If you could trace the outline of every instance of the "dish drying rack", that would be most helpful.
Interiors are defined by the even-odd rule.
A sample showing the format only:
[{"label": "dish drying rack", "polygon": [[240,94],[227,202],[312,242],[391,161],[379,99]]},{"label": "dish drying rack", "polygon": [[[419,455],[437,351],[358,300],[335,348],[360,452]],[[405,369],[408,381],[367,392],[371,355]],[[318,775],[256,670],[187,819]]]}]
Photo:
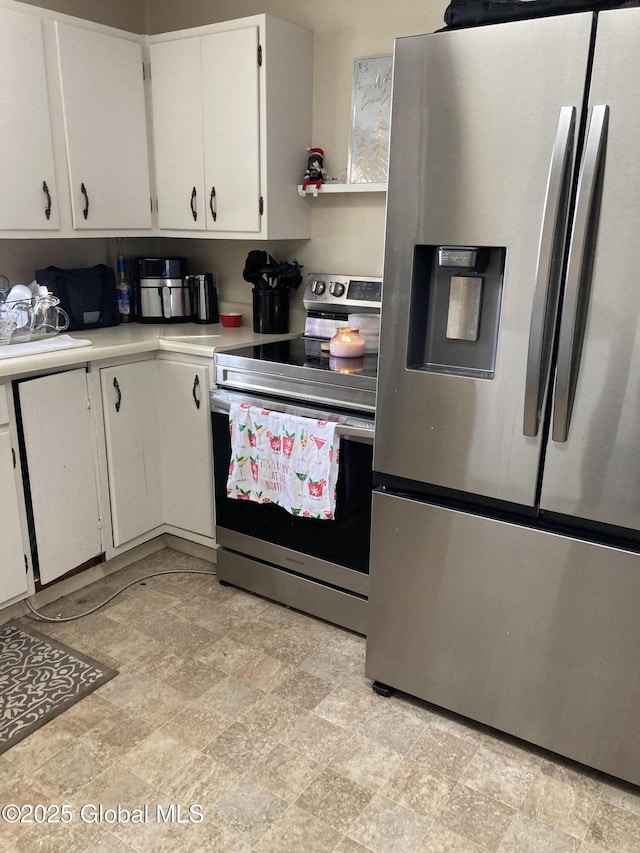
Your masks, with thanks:
[{"label": "dish drying rack", "polygon": [[29,298],[11,299],[11,291],[2,291],[5,298],[0,304],[0,346],[25,343],[50,338],[67,329],[70,322],[68,314],[60,306],[60,300],[45,288],[41,288],[39,294],[34,294]]}]

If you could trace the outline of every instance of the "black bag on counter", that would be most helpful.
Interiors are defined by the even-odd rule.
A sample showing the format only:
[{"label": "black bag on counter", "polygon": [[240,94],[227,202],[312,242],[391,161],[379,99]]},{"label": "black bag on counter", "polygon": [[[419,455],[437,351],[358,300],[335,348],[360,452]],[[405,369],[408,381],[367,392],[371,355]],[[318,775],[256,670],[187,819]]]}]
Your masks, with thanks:
[{"label": "black bag on counter", "polygon": [[444,14],[445,29],[455,29],[511,21],[531,19],[541,17],[587,11],[599,11],[640,5],[640,0],[451,0]]},{"label": "black bag on counter", "polygon": [[76,269],[63,269],[52,266],[35,272],[37,284],[46,286],[51,293],[60,299],[60,304],[70,317],[69,331],[77,331],[119,325],[119,318],[114,269],[102,264],[91,267]]}]

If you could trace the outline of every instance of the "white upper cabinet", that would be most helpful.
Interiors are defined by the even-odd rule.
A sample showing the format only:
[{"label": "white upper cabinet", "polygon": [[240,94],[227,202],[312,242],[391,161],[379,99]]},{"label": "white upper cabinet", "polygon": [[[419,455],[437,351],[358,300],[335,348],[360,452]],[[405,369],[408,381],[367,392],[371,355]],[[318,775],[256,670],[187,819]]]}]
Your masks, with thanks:
[{"label": "white upper cabinet", "polygon": [[158,199],[158,222],[160,228],[204,230],[206,217],[204,206],[204,170],[202,125],[200,58],[200,38],[191,38],[149,45],[152,72],[153,109],[153,134],[155,149],[156,190]]},{"label": "white upper cabinet", "polygon": [[43,44],[42,20],[34,15],[0,7],[0,230],[53,231],[59,227],[59,200],[56,186],[51,125]]},{"label": "white upper cabinet", "polygon": [[140,41],[134,36],[129,38],[56,20],[55,24],[64,121],[64,128],[72,210],[73,228],[79,230],[131,230],[151,228],[149,164],[142,49]]},{"label": "white upper cabinet", "polygon": [[[247,28],[150,45],[154,106],[154,124],[159,226],[164,229],[260,232],[260,216],[258,50],[258,27]],[[226,81],[226,86],[209,86],[206,81]]]},{"label": "white upper cabinet", "polygon": [[150,37],[151,84],[159,232],[226,238],[292,239],[310,237],[309,211],[294,192],[311,138],[312,69],[312,34],[306,30],[263,14],[235,21]]},{"label": "white upper cabinet", "polygon": [[203,84],[203,115],[205,188],[209,194],[207,200],[208,229],[223,232],[241,231],[256,234],[261,230],[260,197],[259,57],[259,34],[257,25],[204,36],[201,43],[201,64],[203,81],[227,81],[225,86]]},{"label": "white upper cabinet", "polygon": [[[2,237],[143,235],[214,237],[230,239],[305,239],[310,237],[310,208],[296,192],[312,140],[312,32],[264,14],[155,36],[140,36],[11,0],[0,0],[0,233]],[[143,78],[143,59],[148,45],[151,61],[151,82]]]}]

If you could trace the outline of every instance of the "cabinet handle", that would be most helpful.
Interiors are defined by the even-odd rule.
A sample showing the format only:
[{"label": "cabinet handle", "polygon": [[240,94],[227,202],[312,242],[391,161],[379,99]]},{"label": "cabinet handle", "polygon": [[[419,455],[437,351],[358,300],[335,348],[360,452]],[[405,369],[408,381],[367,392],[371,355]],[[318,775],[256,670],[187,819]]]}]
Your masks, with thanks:
[{"label": "cabinet handle", "polygon": [[199,398],[196,393],[199,387],[199,378],[196,373],[194,380],[192,391],[192,395],[197,409],[199,410],[201,402]]},{"label": "cabinet handle", "polygon": [[115,376],[113,380],[113,385],[117,392],[118,397],[115,403],[115,408],[116,412],[119,412],[121,405],[122,395],[120,387],[118,381]]},{"label": "cabinet handle", "polygon": [[196,205],[197,191],[195,185],[192,190],[190,203],[191,211],[194,221],[198,220],[197,219],[197,214]]},{"label": "cabinet handle", "polygon": [[216,193],[215,186],[212,186],[210,196],[210,208],[212,216],[214,223],[217,219],[217,209],[216,211],[217,204],[213,205],[216,203]]},{"label": "cabinet handle", "polygon": [[85,220],[88,218],[89,206],[89,202],[88,193],[84,183],[82,181],[81,186],[81,192],[84,196],[85,200],[85,206],[83,210],[83,216]]},{"label": "cabinet handle", "polygon": [[47,200],[47,205],[45,209],[45,215],[47,220],[51,219],[50,218],[52,207],[52,201],[48,186],[46,181],[43,180],[42,189],[46,196]]}]

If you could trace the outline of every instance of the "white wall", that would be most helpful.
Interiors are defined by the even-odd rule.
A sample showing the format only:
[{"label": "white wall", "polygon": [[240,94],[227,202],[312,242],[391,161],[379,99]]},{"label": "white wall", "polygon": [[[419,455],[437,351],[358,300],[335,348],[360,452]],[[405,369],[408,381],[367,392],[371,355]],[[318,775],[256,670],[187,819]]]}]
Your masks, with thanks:
[{"label": "white wall", "polygon": [[17,0],[35,6],[78,17],[138,33],[146,32],[146,20],[147,0]]},{"label": "white wall", "polygon": [[[200,0],[66,0],[36,0],[38,5],[129,29],[156,33],[206,24],[264,12],[305,26],[314,32],[313,132],[308,144],[325,149],[325,168],[336,177],[347,170],[353,65],[354,57],[392,53],[394,37],[432,31],[442,26],[447,0],[324,0]],[[382,275],[385,204],[385,194],[330,195],[306,201],[312,208],[312,240],[289,243],[266,244],[255,241],[183,240],[123,240],[123,250],[128,255],[153,253],[186,255],[192,272],[218,270],[222,301],[250,305],[250,285],[242,280],[243,263],[250,249],[266,249],[278,260],[296,259],[305,266],[305,271]],[[36,267],[50,263],[65,266],[111,262],[116,252],[114,240],[32,241],[0,241],[0,270],[15,280],[27,278]],[[300,180],[306,167],[307,151],[300,151]],[[294,296],[293,308],[301,308],[301,292]],[[142,25],[141,6],[145,6]]]}]

